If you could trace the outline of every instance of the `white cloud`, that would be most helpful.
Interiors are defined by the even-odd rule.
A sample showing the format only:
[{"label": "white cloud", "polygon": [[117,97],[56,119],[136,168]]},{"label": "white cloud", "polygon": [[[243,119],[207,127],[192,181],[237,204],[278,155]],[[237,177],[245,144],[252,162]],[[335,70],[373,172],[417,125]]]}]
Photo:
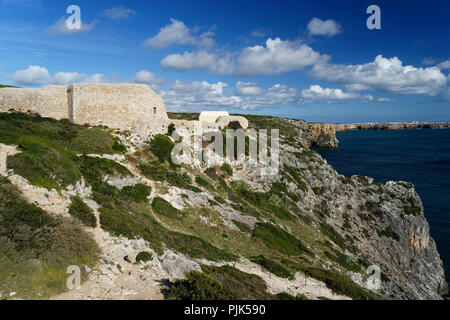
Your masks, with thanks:
[{"label": "white cloud", "polygon": [[445,70],[450,69],[450,60],[446,60],[446,61],[440,63],[435,67],[437,67],[442,70]]},{"label": "white cloud", "polygon": [[214,54],[209,53],[202,51],[198,52],[185,52],[182,54],[172,54],[165,57],[160,63],[163,68],[172,69],[179,71],[183,71],[191,69],[195,69],[213,66],[218,59],[218,57]]},{"label": "white cloud", "polygon": [[66,21],[67,17],[62,17],[56,21],[53,25],[46,29],[46,31],[52,34],[57,35],[67,35],[85,32],[87,32],[93,29],[95,25],[98,21],[94,21],[90,23],[81,23],[81,28],[79,29],[71,29],[67,28]]},{"label": "white cloud", "polygon": [[179,71],[202,68],[208,68],[212,74],[230,75],[231,74],[244,76],[261,75],[275,75],[291,71],[298,70],[316,63],[324,63],[329,60],[329,56],[322,55],[305,44],[297,43],[299,42],[284,41],[279,38],[273,39],[269,38],[266,42],[266,46],[256,46],[248,47],[237,53],[222,52],[214,53],[203,51],[186,52],[182,54],[172,54],[165,57],[161,62],[162,67]]},{"label": "white cloud", "polygon": [[387,92],[402,94],[418,94],[435,95],[439,93],[446,84],[447,80],[445,75],[441,73],[439,69],[435,67],[423,68],[417,68],[409,65],[403,66],[402,62],[396,57],[388,59],[379,54],[373,62],[359,65],[336,65],[327,63],[314,65],[309,74],[315,78],[330,80],[353,89],[375,89]]},{"label": "white cloud", "polygon": [[302,95],[304,98],[315,99],[333,99],[340,100],[349,99],[353,99],[358,97],[358,95],[354,93],[345,93],[340,89],[323,88],[319,85],[311,85],[309,89],[306,89],[302,90]]},{"label": "white cloud", "polygon": [[131,79],[131,82],[137,83],[146,84],[156,91],[158,92],[162,91],[160,86],[166,84],[166,82],[164,79],[158,78],[155,75],[155,74],[146,70],[142,70],[138,72],[137,72],[135,76]]},{"label": "white cloud", "polygon": [[128,19],[134,17],[137,13],[135,10],[121,6],[117,7],[113,7],[109,9],[105,10],[104,10],[102,14],[112,20],[117,20]]},{"label": "white cloud", "polygon": [[105,75],[100,73],[89,75],[76,72],[58,72],[53,75],[51,75],[45,67],[31,65],[26,69],[17,71],[9,77],[18,85],[31,86],[36,86],[52,84],[60,85],[67,84],[84,82],[85,83],[95,83],[126,82],[143,83],[156,88],[160,85],[165,84],[165,80],[156,78],[153,73],[146,70],[139,71],[135,76],[130,79],[121,80],[120,77],[112,75]]},{"label": "white cloud", "polygon": [[53,80],[52,82],[59,85],[60,84],[68,84],[76,82],[86,77],[87,76],[83,74],[79,74],[78,72],[59,72],[54,75]]},{"label": "white cloud", "polygon": [[166,48],[171,46],[178,45],[193,45],[205,48],[211,48],[215,43],[211,37],[215,34],[211,31],[208,31],[196,36],[195,33],[184,24],[184,22],[171,18],[171,24],[165,26],[161,28],[158,34],[148,39],[144,40],[143,44],[154,49],[158,50]]},{"label": "white cloud", "polygon": [[[263,108],[269,106],[278,105],[295,104],[302,103],[298,95],[298,90],[277,84],[266,90],[261,89],[256,83],[243,83],[239,81],[236,84],[236,93],[228,88],[228,84],[222,82],[212,83],[205,81],[175,81],[168,90],[161,93],[169,110],[179,110],[188,111],[208,109],[228,108],[244,109],[242,110]],[[253,92],[246,92],[243,94],[239,90],[243,88],[252,88]],[[260,93],[255,94],[256,91]]]},{"label": "white cloud", "polygon": [[307,27],[310,35],[318,35],[331,37],[338,34],[342,33],[342,28],[340,24],[334,20],[330,19],[325,21],[315,17],[309,22]]},{"label": "white cloud", "polygon": [[301,91],[302,97],[309,100],[321,100],[326,101],[330,103],[334,101],[353,100],[357,100],[361,102],[367,102],[371,101],[382,102],[389,102],[394,100],[384,97],[375,99],[372,95],[363,95],[353,92],[345,92],[341,89],[337,88],[323,88],[319,85],[312,85],[307,89]]},{"label": "white cloud", "polygon": [[299,70],[303,68],[320,62],[324,62],[328,60],[329,56],[321,55],[307,45],[287,40],[284,41],[279,38],[273,39],[269,38],[266,42],[266,46],[258,46],[248,47],[241,52],[237,59],[237,74],[246,76],[263,74],[266,75],[275,75],[290,71]]},{"label": "white cloud", "polygon": [[240,96],[248,96],[257,95],[262,93],[262,90],[256,82],[245,82],[237,81],[236,86],[236,94]]},{"label": "white cloud", "polygon": [[11,77],[16,84],[28,86],[34,86],[38,85],[47,84],[51,82],[52,78],[46,68],[38,66],[29,65],[28,69],[16,71]]}]

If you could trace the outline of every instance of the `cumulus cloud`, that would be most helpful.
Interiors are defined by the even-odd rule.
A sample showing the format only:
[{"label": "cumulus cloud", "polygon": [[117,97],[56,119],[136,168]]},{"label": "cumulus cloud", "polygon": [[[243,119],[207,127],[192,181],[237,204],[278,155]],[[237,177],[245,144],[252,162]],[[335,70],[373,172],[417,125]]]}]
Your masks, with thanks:
[{"label": "cumulus cloud", "polygon": [[330,19],[324,21],[318,18],[314,17],[308,24],[307,26],[309,34],[313,36],[318,35],[331,37],[336,35],[342,33],[342,28],[340,24],[334,20]]},{"label": "cumulus cloud", "polygon": [[52,81],[52,77],[49,73],[47,69],[44,67],[29,65],[27,69],[16,71],[11,77],[16,84],[28,86],[32,86],[46,84],[50,83]]},{"label": "cumulus cloud", "polygon": [[159,89],[160,85],[166,84],[165,80],[156,77],[153,73],[146,70],[142,70],[138,72],[130,79],[120,79],[120,77],[112,75],[106,75],[99,73],[89,75],[87,74],[75,72],[58,72],[53,75],[51,75],[45,67],[31,65],[26,69],[17,71],[9,77],[18,85],[31,86],[36,86],[52,84],[60,85],[83,82],[84,83],[99,83],[103,82],[107,83],[112,82],[127,82],[147,84],[154,89]]},{"label": "cumulus cloud", "polygon": [[337,88],[323,88],[319,85],[312,85],[307,89],[301,91],[302,97],[309,100],[321,100],[326,101],[329,103],[336,101],[351,100],[349,99],[357,100],[363,102],[367,102],[371,101],[378,102],[388,102],[393,101],[392,99],[383,97],[375,99],[372,95],[363,95],[353,92],[345,92],[341,89]]},{"label": "cumulus cloud", "polygon": [[53,80],[52,82],[59,85],[66,84],[77,82],[82,79],[86,77],[86,75],[78,73],[79,72],[59,72],[54,75]]},{"label": "cumulus cloud", "polygon": [[359,90],[375,89],[387,92],[402,94],[416,94],[437,95],[446,84],[447,80],[445,75],[441,73],[437,67],[419,68],[409,65],[403,66],[402,62],[396,57],[388,59],[379,54],[373,62],[357,65],[338,65],[325,63],[314,65],[309,74],[314,78],[331,80],[354,90]]},{"label": "cumulus cloud", "polygon": [[257,109],[275,105],[283,105],[302,102],[298,95],[298,90],[283,85],[277,84],[268,89],[264,90],[255,83],[245,83],[238,81],[235,87],[235,92],[229,88],[228,84],[222,82],[212,83],[205,81],[175,81],[168,90],[161,93],[168,108],[172,110],[195,110],[216,108],[236,108],[244,110],[253,109]]},{"label": "cumulus cloud", "polygon": [[236,94],[240,96],[248,96],[257,95],[262,93],[262,90],[256,82],[244,82],[238,81],[236,84]]},{"label": "cumulus cloud", "polygon": [[446,70],[450,69],[450,60],[446,60],[446,61],[440,63],[435,67],[437,67],[442,70]]},{"label": "cumulus cloud", "polygon": [[265,46],[255,46],[245,48],[240,54],[237,59],[237,73],[245,76],[265,74],[266,75],[275,75],[290,71],[299,70],[305,67],[321,62],[325,62],[330,58],[315,51],[307,45],[287,40],[284,41],[279,38],[271,39],[270,37],[266,42]]},{"label": "cumulus cloud", "polygon": [[143,42],[144,46],[147,46],[157,50],[163,49],[171,46],[178,45],[189,45],[198,46],[204,48],[208,48],[212,47],[215,43],[212,37],[214,34],[211,30],[198,35],[196,34],[195,30],[192,30],[185,25],[182,21],[176,19],[170,18],[171,24],[165,26],[161,28],[158,34],[152,37],[147,39]]},{"label": "cumulus cloud", "polygon": [[352,99],[356,98],[358,95],[354,93],[345,93],[340,89],[323,88],[319,85],[311,85],[309,89],[306,89],[302,90],[302,96],[306,98],[315,99],[335,99],[337,100]]},{"label": "cumulus cloud", "polygon": [[137,13],[135,10],[121,6],[117,7],[113,7],[109,9],[105,10],[104,10],[102,14],[112,20],[119,20],[128,19],[134,17]]},{"label": "cumulus cloud", "polygon": [[191,69],[195,69],[207,67],[210,67],[215,64],[218,59],[218,57],[214,54],[203,51],[198,52],[185,52],[182,54],[172,54],[165,57],[160,63],[163,68],[172,69],[178,71],[183,71]]},{"label": "cumulus cloud", "polygon": [[95,25],[98,21],[94,21],[90,23],[81,23],[81,28],[79,29],[71,29],[67,28],[66,21],[67,17],[62,17],[56,21],[53,25],[46,29],[46,31],[52,34],[57,35],[68,35],[85,32],[91,31],[94,27]]},{"label": "cumulus cloud", "polygon": [[269,38],[266,42],[266,46],[256,46],[248,47],[237,53],[222,52],[218,53],[211,53],[204,51],[190,52],[186,52],[182,54],[172,54],[165,57],[161,62],[162,67],[179,71],[202,68],[208,68],[211,73],[216,74],[229,75],[231,74],[243,76],[266,75],[277,75],[282,73],[301,69],[305,67],[318,63],[324,63],[329,60],[329,56],[322,55],[305,44],[294,42],[288,40],[284,41],[279,38],[273,39]]}]

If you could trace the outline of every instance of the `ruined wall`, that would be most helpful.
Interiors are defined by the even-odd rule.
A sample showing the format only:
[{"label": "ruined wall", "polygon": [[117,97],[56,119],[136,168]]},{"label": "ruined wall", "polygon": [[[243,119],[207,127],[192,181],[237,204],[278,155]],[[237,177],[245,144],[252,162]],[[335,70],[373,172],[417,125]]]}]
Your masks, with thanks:
[{"label": "ruined wall", "polygon": [[162,125],[166,126],[167,119],[168,119],[164,102],[165,101],[146,85],[142,84],[74,84],[68,87],[69,92],[68,99],[72,103],[69,107],[70,120],[78,124],[105,125],[109,127],[125,130],[129,130],[139,133],[144,133],[149,131],[156,132],[161,130]]},{"label": "ruined wall", "polygon": [[0,88],[0,112],[7,112],[11,109],[22,112],[32,111],[39,114],[44,117],[51,117],[57,119],[69,118],[68,109],[67,86],[47,86],[39,89],[33,88]]}]

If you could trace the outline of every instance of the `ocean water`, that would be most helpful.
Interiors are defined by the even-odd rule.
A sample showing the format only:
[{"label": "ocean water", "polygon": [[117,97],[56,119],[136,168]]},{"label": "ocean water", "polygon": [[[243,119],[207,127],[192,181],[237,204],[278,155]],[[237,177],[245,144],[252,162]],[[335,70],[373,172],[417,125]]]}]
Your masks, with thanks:
[{"label": "ocean water", "polygon": [[373,177],[375,181],[383,183],[391,180],[412,182],[421,198],[424,206],[424,214],[430,226],[430,232],[437,245],[446,273],[447,282],[450,282],[450,129],[424,129],[420,130],[379,131],[375,130],[363,131],[349,131],[337,133],[337,137],[340,141],[338,149],[316,149],[339,173],[348,176],[356,174]]}]

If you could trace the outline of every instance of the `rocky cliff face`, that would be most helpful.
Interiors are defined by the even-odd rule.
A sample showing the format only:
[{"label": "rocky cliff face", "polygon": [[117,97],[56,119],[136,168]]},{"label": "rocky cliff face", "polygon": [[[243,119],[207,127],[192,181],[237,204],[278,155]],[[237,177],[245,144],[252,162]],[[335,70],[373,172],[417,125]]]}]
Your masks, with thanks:
[{"label": "rocky cliff face", "polygon": [[338,145],[338,141],[336,137],[335,125],[331,124],[321,123],[308,123],[308,129],[311,133],[311,140],[312,146],[315,146],[329,148],[336,148]]}]

